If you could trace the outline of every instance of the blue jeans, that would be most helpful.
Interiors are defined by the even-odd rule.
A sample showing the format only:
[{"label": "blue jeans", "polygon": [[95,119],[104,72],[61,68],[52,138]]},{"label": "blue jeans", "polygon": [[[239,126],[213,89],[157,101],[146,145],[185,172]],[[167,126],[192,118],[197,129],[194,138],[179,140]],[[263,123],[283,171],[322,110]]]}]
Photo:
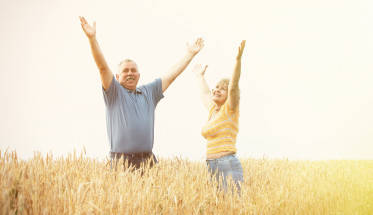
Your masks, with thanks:
[{"label": "blue jeans", "polygon": [[212,175],[212,177],[216,177],[219,183],[219,187],[221,187],[222,186],[224,191],[227,192],[228,190],[228,180],[231,176],[236,187],[239,192],[241,191],[241,184],[243,181],[243,172],[241,164],[236,154],[230,154],[232,155],[227,155],[219,158],[210,160],[206,160],[208,169],[209,171]]}]

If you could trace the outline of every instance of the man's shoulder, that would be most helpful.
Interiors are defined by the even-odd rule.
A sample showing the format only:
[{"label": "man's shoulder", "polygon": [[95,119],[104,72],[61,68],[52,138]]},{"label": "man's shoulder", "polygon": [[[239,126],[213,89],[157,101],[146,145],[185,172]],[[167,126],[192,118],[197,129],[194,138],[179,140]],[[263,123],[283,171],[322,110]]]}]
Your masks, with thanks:
[{"label": "man's shoulder", "polygon": [[161,78],[157,78],[152,81],[142,85],[137,88],[140,90],[147,90],[151,88],[154,88],[154,86],[161,85]]}]

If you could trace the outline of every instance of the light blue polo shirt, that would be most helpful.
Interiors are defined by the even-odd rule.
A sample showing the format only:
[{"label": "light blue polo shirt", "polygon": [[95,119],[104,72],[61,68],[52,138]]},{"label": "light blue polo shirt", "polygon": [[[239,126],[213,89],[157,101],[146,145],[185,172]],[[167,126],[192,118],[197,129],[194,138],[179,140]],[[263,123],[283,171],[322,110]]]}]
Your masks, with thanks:
[{"label": "light blue polo shirt", "polygon": [[107,131],[111,152],[126,153],[134,153],[151,152],[154,144],[154,115],[156,106],[160,100],[164,97],[162,90],[162,83],[160,78],[156,79],[150,83],[137,87],[135,91],[127,90],[113,77],[110,87],[106,91],[102,87],[104,99],[106,106],[106,111]]}]

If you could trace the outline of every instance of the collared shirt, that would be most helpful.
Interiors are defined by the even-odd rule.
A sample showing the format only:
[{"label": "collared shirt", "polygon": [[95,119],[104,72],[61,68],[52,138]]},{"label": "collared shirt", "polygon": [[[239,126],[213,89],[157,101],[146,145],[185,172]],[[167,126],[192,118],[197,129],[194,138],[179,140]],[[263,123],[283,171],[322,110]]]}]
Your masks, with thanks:
[{"label": "collared shirt", "polygon": [[113,76],[113,79],[110,86],[106,91],[102,87],[104,99],[106,106],[106,111],[107,131],[111,152],[130,153],[136,153],[151,152],[154,144],[154,115],[156,106],[160,100],[164,97],[162,90],[162,83],[160,78],[157,79],[147,84],[137,87],[135,91],[129,90],[123,87]]}]

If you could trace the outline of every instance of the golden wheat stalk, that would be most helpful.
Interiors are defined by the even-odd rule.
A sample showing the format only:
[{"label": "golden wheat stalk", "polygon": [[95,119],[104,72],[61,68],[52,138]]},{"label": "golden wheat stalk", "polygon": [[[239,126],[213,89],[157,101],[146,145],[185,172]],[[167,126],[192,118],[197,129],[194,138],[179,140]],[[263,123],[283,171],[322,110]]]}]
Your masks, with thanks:
[{"label": "golden wheat stalk", "polygon": [[233,192],[224,193],[219,190],[217,180],[211,180],[204,162],[192,161],[175,157],[171,159],[160,159],[158,164],[152,168],[145,166],[143,175],[140,171],[132,171],[122,168],[111,170],[109,160],[100,161],[85,156],[85,151],[78,156],[76,152],[65,157],[53,158],[52,154],[48,154],[44,157],[39,153],[35,153],[33,158],[26,161],[19,159],[16,152],[0,152],[0,214],[373,214],[373,161],[366,160],[314,161],[296,161],[269,159],[241,159],[245,181],[242,185],[242,191],[240,196]]}]

